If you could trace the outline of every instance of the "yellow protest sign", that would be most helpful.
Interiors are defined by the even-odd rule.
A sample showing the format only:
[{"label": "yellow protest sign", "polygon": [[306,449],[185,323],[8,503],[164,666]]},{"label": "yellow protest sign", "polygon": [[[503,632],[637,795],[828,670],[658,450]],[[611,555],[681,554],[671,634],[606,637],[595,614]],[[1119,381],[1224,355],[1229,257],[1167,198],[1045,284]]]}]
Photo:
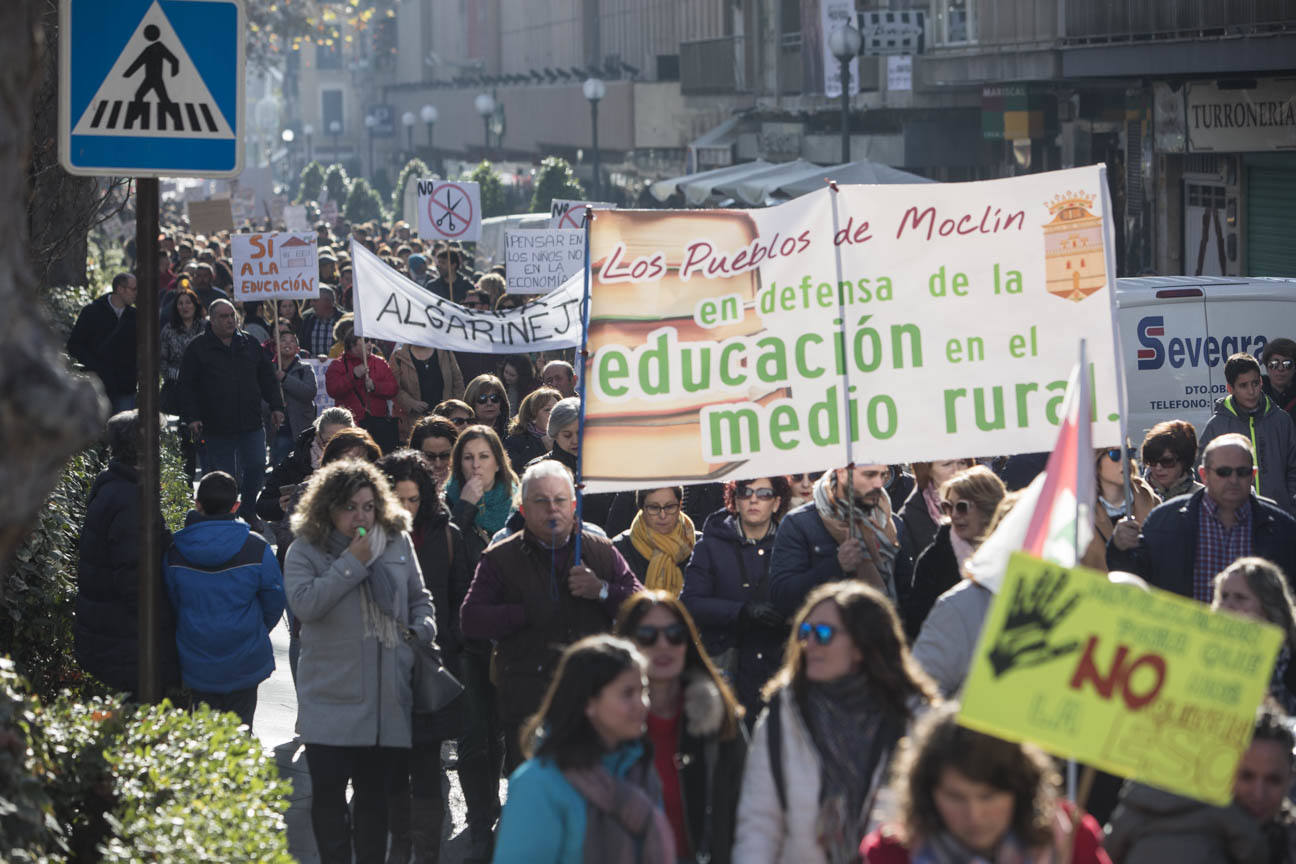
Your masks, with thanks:
[{"label": "yellow protest sign", "polygon": [[989,611],[964,690],[959,722],[967,727],[1010,740],[1029,741],[1056,755],[1220,806],[1229,803],[1236,764],[1249,742],[1256,710],[1265,695],[1282,636],[1278,628],[1219,611],[1163,591],[1110,583],[1104,575],[1081,568],[1064,568],[1018,553],[1012,557],[1001,589]]}]

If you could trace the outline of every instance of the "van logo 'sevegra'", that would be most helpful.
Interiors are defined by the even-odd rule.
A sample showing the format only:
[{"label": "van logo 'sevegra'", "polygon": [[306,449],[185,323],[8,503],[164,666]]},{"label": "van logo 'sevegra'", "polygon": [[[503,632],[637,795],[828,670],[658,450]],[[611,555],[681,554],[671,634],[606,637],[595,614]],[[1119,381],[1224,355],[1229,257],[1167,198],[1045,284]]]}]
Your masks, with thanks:
[{"label": "van logo 'sevegra'", "polygon": [[1163,316],[1147,316],[1140,319],[1137,326],[1137,337],[1141,347],[1137,351],[1137,368],[1142,371],[1161,369],[1167,362],[1173,368],[1208,366],[1212,368],[1220,365],[1235,353],[1249,351],[1258,356],[1268,340],[1264,335],[1227,336],[1220,339],[1213,336],[1174,337],[1163,341],[1165,329]]}]

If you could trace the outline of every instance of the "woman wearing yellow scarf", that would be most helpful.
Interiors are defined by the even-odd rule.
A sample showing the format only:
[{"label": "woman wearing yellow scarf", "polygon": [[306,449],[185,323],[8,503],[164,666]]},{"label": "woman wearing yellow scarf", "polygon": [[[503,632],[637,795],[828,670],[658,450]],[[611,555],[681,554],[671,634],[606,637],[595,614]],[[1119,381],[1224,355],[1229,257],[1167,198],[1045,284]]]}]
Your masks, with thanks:
[{"label": "woman wearing yellow scarf", "polygon": [[683,588],[683,570],[700,535],[691,520],[681,509],[683,493],[683,487],[666,487],[636,492],[637,513],[630,528],[618,535],[613,542],[641,583],[650,590],[664,590],[677,597]]}]

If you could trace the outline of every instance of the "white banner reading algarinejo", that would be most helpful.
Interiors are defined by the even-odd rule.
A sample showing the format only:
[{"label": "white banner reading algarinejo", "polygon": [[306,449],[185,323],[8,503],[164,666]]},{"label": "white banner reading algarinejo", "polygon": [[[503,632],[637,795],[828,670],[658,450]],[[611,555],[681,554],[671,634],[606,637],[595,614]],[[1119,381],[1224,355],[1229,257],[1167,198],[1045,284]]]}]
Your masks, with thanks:
[{"label": "white banner reading algarinejo", "polygon": [[470,310],[449,301],[412,282],[353,239],[351,244],[355,332],[362,337],[457,351],[510,354],[571,348],[580,345],[583,276],[577,275],[556,290],[521,307],[500,312]]},{"label": "white banner reading algarinejo", "polygon": [[1114,272],[1104,168],[1099,166],[978,183],[840,187],[760,210],[597,212],[591,230],[591,297],[583,469],[589,492],[784,474],[856,462],[886,463],[1047,450],[1054,438],[1066,382],[1081,337],[1088,340],[1097,447],[1117,444],[1122,406],[1112,303]]}]

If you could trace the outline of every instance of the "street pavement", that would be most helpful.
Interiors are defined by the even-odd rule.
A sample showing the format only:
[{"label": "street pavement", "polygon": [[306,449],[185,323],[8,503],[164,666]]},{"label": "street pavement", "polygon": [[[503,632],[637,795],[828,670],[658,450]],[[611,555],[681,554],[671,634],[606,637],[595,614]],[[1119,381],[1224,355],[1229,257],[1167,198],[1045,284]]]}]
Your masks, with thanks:
[{"label": "street pavement", "polygon": [[[318,864],[319,859],[310,824],[310,783],[303,746],[294,736],[297,709],[295,692],[288,661],[289,638],[286,621],[282,621],[271,634],[276,666],[274,674],[259,686],[254,729],[266,752],[278,765],[281,776],[292,783],[291,804],[286,816],[289,852],[302,864]],[[466,826],[466,809],[456,772],[443,772],[443,788],[447,789],[449,807],[443,833],[442,864],[462,864],[469,842]]]}]

